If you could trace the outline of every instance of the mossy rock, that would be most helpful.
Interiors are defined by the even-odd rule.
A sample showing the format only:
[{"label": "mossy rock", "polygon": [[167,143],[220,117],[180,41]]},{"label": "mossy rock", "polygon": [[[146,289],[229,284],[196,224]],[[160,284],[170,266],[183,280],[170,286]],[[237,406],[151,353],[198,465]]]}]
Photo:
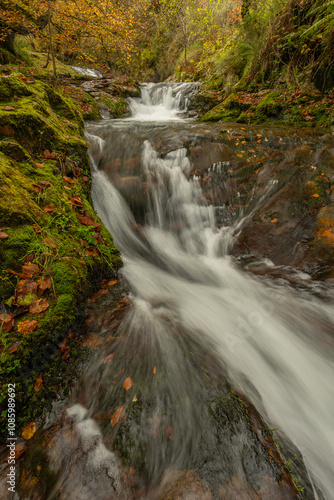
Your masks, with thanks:
[{"label": "mossy rock", "polygon": [[271,92],[264,97],[256,107],[254,119],[254,123],[266,121],[269,119],[277,119],[282,116],[285,109],[285,105],[282,105],[281,94],[278,92]]},{"label": "mossy rock", "polygon": [[251,107],[240,102],[239,102],[236,94],[232,94],[227,98],[220,104],[211,110],[202,117],[200,118],[200,122],[220,121],[231,122],[236,122],[238,118],[242,111]]}]

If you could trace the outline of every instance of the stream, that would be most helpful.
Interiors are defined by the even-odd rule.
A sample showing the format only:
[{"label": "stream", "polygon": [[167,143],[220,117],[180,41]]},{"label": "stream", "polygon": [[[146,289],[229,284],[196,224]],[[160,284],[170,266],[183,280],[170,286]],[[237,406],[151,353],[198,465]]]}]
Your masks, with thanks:
[{"label": "stream", "polygon": [[[125,315],[111,343],[90,362],[65,405],[51,419],[62,421],[52,438],[51,454],[52,486],[47,498],[73,499],[110,498],[172,499],[334,498],[334,342],[333,292],[320,282],[286,262],[278,267],[265,253],[255,256],[238,246],[246,227],[277,191],[277,177],[269,175],[258,185],[244,191],[227,174],[234,160],[227,138],[249,133],[247,125],[199,124],[185,113],[200,84],[149,84],[142,87],[142,98],[131,99],[132,118],[91,122],[86,125],[86,138],[89,145],[93,177],[92,196],[95,209],[112,235],[123,257],[122,279],[130,291]],[[283,131],[261,129],[257,136],[279,144]],[[283,457],[296,464],[293,470],[285,467]],[[131,381],[129,390],[124,390],[124,378]],[[299,137],[290,138],[292,148]],[[120,460],[128,472],[125,479]],[[178,490],[180,484],[186,485],[182,494]]]}]

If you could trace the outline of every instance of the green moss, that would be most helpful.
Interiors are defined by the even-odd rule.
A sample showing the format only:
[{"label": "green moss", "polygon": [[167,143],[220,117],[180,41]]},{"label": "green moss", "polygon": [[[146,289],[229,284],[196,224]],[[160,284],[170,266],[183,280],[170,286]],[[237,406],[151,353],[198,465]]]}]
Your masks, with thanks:
[{"label": "green moss", "polygon": [[232,122],[236,122],[242,110],[246,110],[249,106],[243,104],[238,101],[236,94],[232,94],[227,98],[220,104],[201,117],[199,121],[203,122],[218,121]]},{"label": "green moss", "polygon": [[109,96],[103,95],[98,98],[99,102],[103,103],[108,109],[112,118],[120,118],[126,116],[128,116],[129,110],[129,106],[128,102],[122,97],[112,96]]},{"label": "green moss", "polygon": [[278,92],[271,92],[264,97],[256,107],[255,111],[254,122],[255,123],[259,122],[268,121],[268,119],[277,119],[281,117],[283,112],[285,108],[282,104],[281,94]]},{"label": "green moss", "polygon": [[69,265],[69,263],[61,262],[57,262],[52,265],[52,270],[55,289],[56,293],[63,294],[73,295],[77,290],[78,286],[80,282],[80,275],[78,270]]}]

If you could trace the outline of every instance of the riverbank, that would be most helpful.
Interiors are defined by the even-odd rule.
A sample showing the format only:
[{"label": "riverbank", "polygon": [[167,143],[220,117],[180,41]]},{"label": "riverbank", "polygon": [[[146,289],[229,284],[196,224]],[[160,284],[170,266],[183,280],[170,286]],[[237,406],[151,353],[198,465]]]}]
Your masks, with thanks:
[{"label": "riverbank", "polygon": [[[85,320],[79,315],[85,300],[96,289],[102,278],[115,277],[121,264],[121,259],[110,235],[94,212],[90,199],[91,176],[84,130],[83,112],[88,103],[70,97],[60,85],[52,85],[31,75],[37,71],[9,70],[7,66],[0,77],[0,291],[1,419],[2,436],[6,438],[7,416],[7,383],[16,384],[16,430],[19,434],[24,426],[41,415],[60,391],[65,395],[77,370],[77,364],[84,354],[82,346],[76,337],[79,326],[76,322]],[[93,109],[95,101],[86,94]]]}]

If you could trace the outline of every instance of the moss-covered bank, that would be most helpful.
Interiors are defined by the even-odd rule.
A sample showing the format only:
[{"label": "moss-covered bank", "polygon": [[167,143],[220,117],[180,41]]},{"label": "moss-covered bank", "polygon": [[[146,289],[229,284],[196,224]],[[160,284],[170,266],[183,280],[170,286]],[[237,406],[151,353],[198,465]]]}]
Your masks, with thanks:
[{"label": "moss-covered bank", "polygon": [[305,92],[281,90],[259,89],[241,82],[235,86],[232,93],[228,94],[223,90],[213,90],[204,86],[193,105],[201,115],[200,122],[231,122],[247,124],[260,124],[281,125],[301,127],[309,127],[324,130],[331,130],[334,124],[334,116],[333,105],[334,95],[330,93],[323,94],[318,91],[311,95]]},{"label": "moss-covered bank", "polygon": [[90,199],[91,178],[86,144],[83,138],[84,123],[82,113],[71,98],[64,97],[61,89],[17,72],[0,77],[0,299],[1,416],[2,435],[6,437],[7,395],[7,383],[14,383],[16,388],[17,431],[40,414],[46,408],[59,389],[65,390],[73,374],[73,362],[82,348],[76,340],[76,321],[79,308],[88,294],[92,292],[99,276],[115,274],[121,261],[111,237],[93,211]]}]

